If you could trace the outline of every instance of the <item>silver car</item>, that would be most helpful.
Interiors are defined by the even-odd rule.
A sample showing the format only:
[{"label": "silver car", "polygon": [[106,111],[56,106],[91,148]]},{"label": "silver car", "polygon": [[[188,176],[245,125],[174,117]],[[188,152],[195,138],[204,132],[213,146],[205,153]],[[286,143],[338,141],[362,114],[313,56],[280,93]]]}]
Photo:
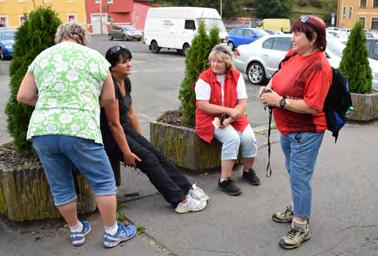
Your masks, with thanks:
[{"label": "silver car", "polygon": [[[255,85],[266,84],[267,82],[277,70],[280,62],[285,56],[287,52],[291,47],[291,34],[285,34],[283,35],[274,35],[266,36],[257,40],[254,42],[247,45],[242,45],[237,48],[235,55],[235,64],[237,69],[241,72],[246,74],[250,82]],[[327,47],[325,53],[330,65],[335,68],[338,68],[341,60],[343,49],[345,48],[345,44],[341,43],[336,39],[331,37],[327,37]],[[370,58],[368,58],[370,66],[372,70],[373,80],[373,89],[378,90],[378,61]]]},{"label": "silver car", "polygon": [[130,25],[112,25],[108,35],[109,40],[118,39],[120,39],[126,41],[132,40],[136,40],[140,41],[141,40],[143,35],[141,31],[138,30],[134,27]]}]

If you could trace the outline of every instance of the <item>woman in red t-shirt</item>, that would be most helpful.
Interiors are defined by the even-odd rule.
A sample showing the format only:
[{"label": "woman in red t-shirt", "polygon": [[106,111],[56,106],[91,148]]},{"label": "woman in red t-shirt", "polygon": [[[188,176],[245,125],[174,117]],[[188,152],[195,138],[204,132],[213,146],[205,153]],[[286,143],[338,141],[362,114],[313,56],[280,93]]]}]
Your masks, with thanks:
[{"label": "woman in red t-shirt", "polygon": [[[267,86],[260,89],[260,100],[266,106],[273,107],[273,113],[276,125],[281,134],[281,147],[285,156],[285,164],[289,174],[292,194],[292,201],[285,211],[274,213],[272,217],[274,221],[282,223],[292,222],[291,229],[280,241],[280,246],[287,249],[297,248],[303,242],[311,238],[308,221],[310,217],[312,196],[311,179],[313,174],[317,156],[326,128],[325,114],[322,110],[325,99],[332,81],[332,71],[324,53],[326,46],[326,34],[324,21],[314,16],[301,16],[292,26],[292,43],[293,47],[286,56],[291,56],[288,60],[282,63],[281,68],[271,80]],[[267,88],[272,89],[271,93],[265,93]]]}]

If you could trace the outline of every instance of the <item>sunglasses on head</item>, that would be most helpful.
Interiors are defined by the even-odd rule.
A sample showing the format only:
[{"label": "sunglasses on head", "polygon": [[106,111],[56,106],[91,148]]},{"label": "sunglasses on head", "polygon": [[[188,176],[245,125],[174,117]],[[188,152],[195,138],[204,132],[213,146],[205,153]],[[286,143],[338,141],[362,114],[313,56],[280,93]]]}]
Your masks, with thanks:
[{"label": "sunglasses on head", "polygon": [[126,48],[122,45],[116,45],[118,46],[114,46],[110,48],[110,54],[113,55],[115,54],[122,49],[124,49]]},{"label": "sunglasses on head", "polygon": [[301,22],[305,24],[309,21],[310,17],[311,16],[304,15],[306,16],[301,16],[300,19]]}]

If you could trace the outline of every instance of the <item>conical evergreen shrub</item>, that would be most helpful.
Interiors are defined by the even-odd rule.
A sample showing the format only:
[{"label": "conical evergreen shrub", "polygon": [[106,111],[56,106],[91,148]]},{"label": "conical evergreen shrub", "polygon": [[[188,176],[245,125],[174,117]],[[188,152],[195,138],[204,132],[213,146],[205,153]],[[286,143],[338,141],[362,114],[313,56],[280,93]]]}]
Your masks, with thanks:
[{"label": "conical evergreen shrub", "polygon": [[362,24],[358,21],[354,26],[352,30],[342,55],[342,59],[340,63],[340,70],[344,73],[345,77],[349,80],[350,87],[350,91],[356,93],[360,93],[362,94],[371,92],[372,86],[372,73],[371,69],[369,65],[368,56],[368,52],[366,46],[366,37],[363,28]]},{"label": "conical evergreen shrub", "polygon": [[13,138],[17,150],[22,151],[31,151],[32,147],[30,142],[26,141],[26,135],[30,118],[33,108],[23,104],[19,104],[16,100],[18,90],[22,80],[27,71],[28,67],[37,55],[44,50],[54,44],[54,39],[57,27],[61,24],[61,22],[57,15],[51,8],[41,7],[29,13],[22,26],[21,25],[16,33],[15,40],[13,58],[10,67],[10,92],[11,90],[10,97],[7,103],[5,111],[7,116],[7,128],[9,133]]},{"label": "conical evergreen shrub", "polygon": [[219,33],[218,29],[214,27],[210,32],[210,37],[206,32],[204,23],[200,23],[197,34],[194,38],[186,56],[185,63],[186,65],[185,70],[185,74],[179,93],[179,99],[181,103],[180,110],[183,116],[184,122],[189,125],[193,125],[195,121],[194,122],[195,112],[195,95],[194,86],[200,74],[209,67],[208,56],[211,50],[215,45],[220,43]]}]

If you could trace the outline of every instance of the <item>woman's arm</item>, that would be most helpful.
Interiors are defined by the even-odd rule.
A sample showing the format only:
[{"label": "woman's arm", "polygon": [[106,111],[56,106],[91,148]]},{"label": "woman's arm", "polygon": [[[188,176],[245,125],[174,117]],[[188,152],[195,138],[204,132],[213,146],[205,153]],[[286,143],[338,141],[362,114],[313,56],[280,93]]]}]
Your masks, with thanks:
[{"label": "woman's arm", "polygon": [[115,98],[114,86],[113,82],[112,77],[109,71],[107,72],[107,76],[103,84],[103,85],[100,97],[100,105],[102,106],[106,106],[106,105],[111,103],[114,102]]},{"label": "woman's arm", "polygon": [[138,156],[131,152],[131,151],[127,142],[125,134],[123,128],[120,123],[119,118],[119,113],[118,100],[116,100],[112,102],[114,103],[107,104],[104,108],[107,120],[114,139],[116,142],[123,155],[124,163],[126,165],[135,167],[136,165],[136,161],[141,161],[141,160]]},{"label": "woman's arm", "polygon": [[236,108],[230,108],[217,105],[209,103],[209,101],[207,100],[197,100],[198,107],[203,111],[208,114],[212,115],[216,115],[221,114],[223,113],[228,115],[235,119],[239,118],[242,112],[238,111],[240,110]]},{"label": "woman's arm", "polygon": [[17,94],[17,101],[20,103],[27,104],[25,105],[35,106],[38,99],[38,91],[35,80],[31,73],[26,73],[22,81]]},{"label": "woman's arm", "polygon": [[135,109],[134,109],[131,104],[130,107],[128,109],[128,117],[132,127],[140,134],[141,134],[141,129],[140,125]]}]

